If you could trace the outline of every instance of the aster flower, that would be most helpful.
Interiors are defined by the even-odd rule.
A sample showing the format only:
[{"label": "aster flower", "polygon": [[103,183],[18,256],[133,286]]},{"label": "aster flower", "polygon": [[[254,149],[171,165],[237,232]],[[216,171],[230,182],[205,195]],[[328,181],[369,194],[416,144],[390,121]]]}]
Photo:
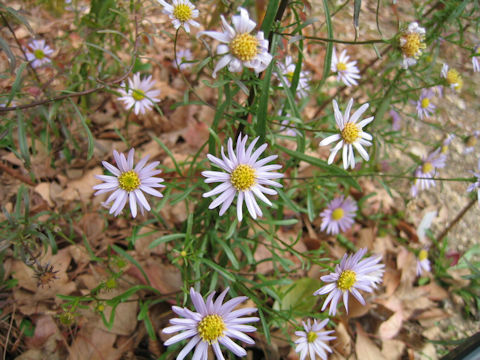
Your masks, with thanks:
[{"label": "aster flower", "polygon": [[199,12],[192,3],[188,0],[173,0],[172,5],[163,0],[158,0],[159,3],[164,7],[163,12],[168,15],[176,29],[180,28],[182,25],[187,33],[191,32],[190,31],[190,26],[200,27],[200,24],[193,19],[199,17]]},{"label": "aster flower", "polygon": [[474,151],[474,148],[477,143],[478,139],[480,136],[480,131],[476,130],[478,131],[474,131],[472,135],[467,138],[466,142],[466,146],[467,146],[464,151],[465,155]]},{"label": "aster flower", "polygon": [[408,25],[407,30],[403,32],[400,38],[400,45],[403,57],[402,66],[406,70],[408,67],[416,64],[418,59],[422,53],[422,50],[426,48],[424,41],[425,37],[425,29],[419,26],[417,22],[413,22]]},{"label": "aster flower", "polygon": [[272,55],[268,53],[269,41],[264,39],[264,33],[260,30],[256,36],[251,35],[252,30],[256,27],[256,23],[250,19],[247,11],[243,8],[239,7],[240,15],[236,15],[232,17],[233,27],[228,24],[222,14],[221,17],[223,32],[211,31],[201,31],[198,36],[206,35],[224,43],[217,46],[217,54],[223,56],[216,65],[212,76],[215,78],[218,71],[228,65],[229,72],[241,72],[243,67],[252,68],[257,74],[265,70],[272,60]]},{"label": "aster flower", "polygon": [[428,258],[428,252],[426,249],[422,249],[419,253],[417,259],[416,272],[417,276],[421,276],[424,271],[429,272],[431,271],[431,267],[430,262]]},{"label": "aster flower", "polygon": [[329,283],[315,292],[314,295],[322,295],[329,293],[320,311],[324,311],[330,302],[329,315],[335,315],[338,302],[343,298],[345,308],[348,314],[348,297],[350,292],[363,306],[366,302],[358,290],[362,290],[371,293],[377,287],[377,283],[381,283],[385,265],[379,263],[381,260],[381,256],[371,256],[361,260],[367,251],[367,248],[362,248],[352,255],[344,254],[340,264],[337,264],[334,272],[320,278],[323,281]]},{"label": "aster flower", "polygon": [[419,99],[416,103],[416,108],[418,117],[421,119],[427,118],[431,116],[434,112],[436,107],[431,101],[431,99],[433,96],[433,91],[430,89],[422,89],[421,94]]},{"label": "aster flower", "polygon": [[337,338],[333,336],[330,336],[335,330],[325,331],[321,331],[329,321],[329,319],[325,319],[319,323],[315,319],[312,326],[309,318],[307,322],[308,323],[302,322],[305,331],[296,331],[295,334],[300,337],[295,342],[297,345],[294,352],[300,353],[300,360],[304,360],[308,354],[311,360],[315,360],[317,355],[323,360],[327,360],[328,356],[327,352],[332,352],[332,350],[326,343]]},{"label": "aster flower", "polygon": [[240,135],[237,140],[236,151],[233,148],[233,142],[231,138],[228,141],[228,157],[225,155],[223,145],[221,149],[222,160],[210,154],[207,155],[208,159],[216,166],[227,172],[209,171],[203,171],[202,175],[207,178],[204,182],[209,183],[219,182],[222,183],[209,192],[203,194],[203,197],[209,197],[215,195],[222,194],[210,203],[209,209],[213,209],[221,205],[219,216],[223,215],[232,203],[237,193],[237,217],[239,222],[243,219],[242,210],[244,200],[252,218],[256,219],[258,216],[262,216],[262,212],[257,202],[255,197],[257,197],[269,206],[273,205],[264,194],[273,195],[278,194],[275,190],[265,187],[266,186],[282,187],[282,185],[272,179],[282,178],[285,175],[271,171],[280,169],[282,165],[265,165],[278,157],[275,154],[259,160],[259,156],[263,153],[268,144],[263,144],[253,153],[253,149],[259,138],[255,138],[246,150],[246,143],[249,137]]},{"label": "aster flower", "polygon": [[392,118],[392,130],[397,131],[401,129],[401,119],[400,115],[394,110],[392,108],[389,112],[389,113]]},{"label": "aster flower", "polygon": [[194,65],[190,62],[193,60],[193,56],[190,50],[191,49],[182,49],[177,51],[173,64],[174,67],[182,71],[192,67]]},{"label": "aster flower", "polygon": [[104,183],[94,186],[93,189],[98,190],[94,195],[99,195],[108,192],[114,191],[102,205],[107,206],[112,202],[109,213],[118,216],[126,205],[128,199],[132,216],[134,219],[137,214],[137,206],[139,207],[142,214],[144,214],[144,210],[150,211],[150,206],[142,192],[158,197],[164,196],[154,188],[164,187],[161,183],[164,179],[153,177],[161,172],[161,170],[154,170],[159,164],[158,160],[147,165],[148,155],[141,159],[134,169],[134,154],[135,150],[132,147],[126,158],[123,153],[119,153],[114,149],[113,154],[114,158],[118,168],[105,161],[102,161],[103,166],[114,175],[95,175],[97,179],[104,181]]},{"label": "aster flower", "polygon": [[[292,56],[287,56],[285,59],[285,63],[279,63],[278,67],[280,71],[279,76],[282,76],[288,86],[291,86],[296,66],[296,65],[292,60]],[[309,86],[308,82],[310,75],[310,73],[306,71],[300,71],[297,88],[297,95],[300,99],[308,96]]]},{"label": "aster flower", "polygon": [[472,58],[472,63],[474,72],[480,72],[480,45],[477,45],[474,49],[474,55]]},{"label": "aster flower", "polygon": [[153,103],[160,100],[156,97],[160,95],[160,90],[152,90],[156,82],[153,80],[151,75],[141,80],[140,73],[133,74],[133,79],[128,79],[129,86],[128,91],[125,91],[125,85],[123,82],[119,91],[123,96],[118,98],[118,100],[122,101],[126,109],[134,108],[134,112],[137,116],[139,113],[144,114],[152,109]]},{"label": "aster flower", "polygon": [[349,229],[353,225],[355,214],[358,208],[356,202],[349,197],[345,198],[343,196],[336,197],[331,201],[327,207],[320,215],[322,218],[321,230],[333,235],[337,234],[341,231],[343,232]]},{"label": "aster flower", "polygon": [[441,77],[446,79],[446,81],[451,88],[456,91],[459,92],[463,86],[463,79],[456,69],[449,69],[449,65],[444,63],[442,67],[441,73]]},{"label": "aster flower", "polygon": [[225,360],[219,345],[224,346],[238,357],[246,356],[247,353],[244,348],[235,343],[232,339],[236,339],[251,345],[254,344],[254,340],[243,333],[256,331],[255,327],[244,324],[259,321],[258,317],[241,317],[257,311],[257,308],[242,308],[238,310],[232,311],[238,305],[248,299],[247,297],[236,297],[223,304],[222,303],[229,289],[225,289],[213,303],[214,292],[209,295],[205,302],[200,294],[191,287],[190,294],[196,312],[181,307],[173,306],[171,310],[183,318],[174,318],[169,321],[173,325],[163,329],[163,333],[169,334],[184,331],[166,340],[164,345],[169,346],[182,340],[191,338],[187,344],[177,356],[176,360],[182,360],[195,347],[193,359],[198,360],[208,359],[208,347],[212,346],[217,359]]},{"label": "aster flower", "polygon": [[345,85],[349,87],[354,85],[358,85],[356,79],[360,79],[360,74],[359,70],[356,65],[357,61],[349,61],[349,57],[345,49],[341,52],[339,57],[337,58],[336,50],[334,47],[333,51],[331,65],[331,71],[337,74],[337,80],[342,81]]},{"label": "aster flower", "polygon": [[355,166],[355,161],[353,147],[359,152],[363,159],[367,161],[369,160],[369,156],[363,146],[371,146],[372,135],[363,131],[363,127],[370,123],[375,118],[372,116],[357,123],[364,112],[368,109],[369,105],[368,103],[364,104],[350,117],[350,112],[353,105],[353,99],[350,99],[344,114],[343,117],[339,109],[337,103],[334,99],[333,102],[334,112],[336,123],[340,131],[340,134],[331,135],[320,142],[320,146],[326,146],[336,141],[340,140],[331,151],[330,155],[328,159],[328,164],[332,164],[335,157],[339,150],[343,147],[343,165],[346,170],[349,166],[353,169]]},{"label": "aster flower", "polygon": [[433,152],[423,159],[422,164],[415,169],[414,176],[418,179],[415,179],[410,191],[412,197],[416,197],[418,193],[418,186],[421,190],[425,190],[431,187],[435,187],[435,180],[432,179],[436,174],[438,168],[444,168],[446,160],[446,155],[441,153],[441,147]]},{"label": "aster flower", "polygon": [[470,171],[477,179],[477,181],[469,185],[467,189],[467,192],[472,192],[476,190],[477,190],[477,195],[479,206],[480,204],[480,158],[479,158],[477,167],[479,171],[477,172]]},{"label": "aster flower", "polygon": [[43,65],[51,62],[49,55],[53,54],[54,51],[47,45],[46,46],[45,40],[33,40],[28,44],[28,48],[24,50],[27,58],[27,61],[31,62],[31,66],[34,68],[37,68]]}]

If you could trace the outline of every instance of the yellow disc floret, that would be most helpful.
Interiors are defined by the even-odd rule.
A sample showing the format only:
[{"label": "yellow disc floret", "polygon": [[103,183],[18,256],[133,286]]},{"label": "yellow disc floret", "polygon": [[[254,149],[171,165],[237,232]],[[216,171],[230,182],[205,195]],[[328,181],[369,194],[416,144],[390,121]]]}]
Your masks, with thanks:
[{"label": "yellow disc floret", "polygon": [[225,324],[221,316],[216,314],[211,315],[207,315],[198,323],[197,328],[198,334],[202,340],[202,341],[206,342],[210,344],[213,342],[217,341],[218,338],[222,337],[226,328]]},{"label": "yellow disc floret", "polygon": [[241,164],[236,167],[233,171],[230,176],[230,180],[235,189],[239,191],[245,191],[251,188],[255,184],[256,180],[256,174],[254,169],[250,166],[245,164]]},{"label": "yellow disc floret", "polygon": [[179,4],[174,7],[173,12],[173,16],[181,22],[187,22],[187,21],[192,19],[192,9],[186,4]]},{"label": "yellow disc floret", "polygon": [[231,54],[242,61],[251,61],[257,56],[258,52],[258,47],[259,43],[257,39],[253,36],[247,33],[246,33],[236,35],[229,45],[230,50]]},{"label": "yellow disc floret", "polygon": [[291,82],[293,81],[294,73],[295,72],[290,72],[286,74],[287,79]]},{"label": "yellow disc floret", "polygon": [[118,178],[119,186],[122,189],[128,192],[130,192],[136,189],[140,186],[140,180],[138,175],[134,170],[130,170],[121,174]]},{"label": "yellow disc floret", "polygon": [[449,69],[446,76],[447,83],[454,86],[456,90],[461,90],[461,89],[463,85],[463,80],[458,71],[454,69]]},{"label": "yellow disc floret", "polygon": [[430,105],[430,101],[429,98],[425,98],[423,99],[422,99],[421,103],[421,107],[424,109],[428,107]]},{"label": "yellow disc floret", "polygon": [[342,62],[338,62],[336,68],[337,66],[337,71],[345,71],[347,68],[346,64]]},{"label": "yellow disc floret", "polygon": [[341,290],[343,291],[350,290],[355,283],[356,281],[356,273],[352,270],[346,270],[341,273],[341,274],[337,282],[337,287]]},{"label": "yellow disc floret", "polygon": [[341,208],[336,208],[332,213],[332,219],[336,221],[337,221],[343,218],[344,216],[344,210]]},{"label": "yellow disc floret", "polygon": [[425,162],[422,167],[422,172],[423,174],[427,174],[433,171],[434,170],[434,166],[429,162]]},{"label": "yellow disc floret", "polygon": [[358,138],[360,135],[360,131],[357,125],[349,122],[350,123],[345,124],[344,128],[341,132],[341,135],[346,144],[350,144],[354,143]]},{"label": "yellow disc floret", "polygon": [[137,101],[143,100],[146,97],[145,92],[139,89],[133,89],[132,92],[132,97]]},{"label": "yellow disc floret", "polygon": [[418,258],[421,262],[422,261],[428,258],[428,254],[427,250],[423,249],[419,252]]},{"label": "yellow disc floret", "polygon": [[308,331],[307,338],[307,342],[310,343],[314,342],[317,338],[318,336],[316,332],[312,331],[310,331],[309,333]]},{"label": "yellow disc floret", "polygon": [[412,34],[407,34],[402,37],[403,40],[404,38],[404,43],[401,47],[402,51],[404,55],[410,58],[414,58],[418,57],[421,53],[421,49],[427,48],[426,47],[426,46],[423,42],[423,36],[417,33],[410,33]]},{"label": "yellow disc floret", "polygon": [[35,50],[34,49],[34,54],[35,58],[40,60],[44,58],[46,56],[43,50],[39,49]]}]

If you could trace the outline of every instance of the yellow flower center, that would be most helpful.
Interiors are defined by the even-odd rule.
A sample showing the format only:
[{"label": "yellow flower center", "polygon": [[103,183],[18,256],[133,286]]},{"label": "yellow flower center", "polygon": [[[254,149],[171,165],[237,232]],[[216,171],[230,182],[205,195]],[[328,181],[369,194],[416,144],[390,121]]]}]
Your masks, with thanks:
[{"label": "yellow flower center", "polygon": [[34,49],[34,54],[35,58],[40,60],[44,58],[46,56],[43,50],[39,49],[35,50]]},{"label": "yellow flower center", "polygon": [[360,135],[360,131],[357,125],[349,122],[350,123],[345,124],[345,128],[341,131],[341,135],[346,144],[350,144],[354,143]]},{"label": "yellow flower center", "polygon": [[446,153],[448,150],[448,146],[447,145],[443,145],[441,149],[441,153]]},{"label": "yellow flower center", "polygon": [[128,192],[130,192],[136,189],[140,186],[140,180],[137,173],[133,170],[131,170],[121,174],[118,178],[119,186],[122,189]]},{"label": "yellow flower center", "polygon": [[425,98],[423,99],[422,99],[421,103],[421,107],[425,109],[426,108],[430,105],[430,101],[429,98]]},{"label": "yellow flower center", "polygon": [[216,314],[211,315],[207,315],[198,323],[197,330],[200,337],[204,342],[208,342],[210,344],[215,341],[220,337],[222,337],[226,327],[222,317]]},{"label": "yellow flower center", "polygon": [[456,90],[460,90],[462,88],[463,84],[463,80],[458,71],[454,69],[450,69],[447,73],[446,79],[449,85],[455,84],[455,88]]},{"label": "yellow flower center", "polygon": [[479,54],[480,56],[480,46],[478,46],[476,50],[476,54]]},{"label": "yellow flower center", "polygon": [[418,258],[421,262],[422,261],[428,258],[428,254],[427,250],[422,249],[419,253]]},{"label": "yellow flower center", "polygon": [[236,167],[230,176],[230,180],[235,189],[239,191],[244,191],[249,189],[255,184],[256,180],[256,174],[254,169],[250,166],[245,164],[241,164]]},{"label": "yellow flower center", "polygon": [[422,172],[423,174],[427,174],[431,172],[432,170],[433,172],[434,166],[429,162],[427,162],[423,164],[422,168]]},{"label": "yellow flower center", "polygon": [[341,208],[336,208],[332,213],[332,219],[337,221],[343,218],[344,216],[344,210]]},{"label": "yellow flower center", "polygon": [[173,14],[173,16],[181,22],[185,22],[191,19],[192,17],[192,9],[186,4],[179,4],[174,7]]},{"label": "yellow flower center", "polygon": [[145,92],[139,89],[133,89],[132,92],[132,97],[137,101],[143,100],[146,97]]},{"label": "yellow flower center", "polygon": [[292,82],[294,74],[294,72],[290,72],[286,74],[287,79],[291,82]]},{"label": "yellow flower center", "polygon": [[343,271],[339,278],[337,282],[337,287],[341,290],[343,291],[350,290],[355,283],[356,281],[356,273],[352,270],[347,270]]},{"label": "yellow flower center", "polygon": [[403,46],[401,46],[402,51],[404,55],[411,58],[416,57],[418,57],[419,53],[421,53],[421,49],[427,48],[426,47],[426,46],[423,42],[423,36],[417,33],[413,33],[402,36],[404,40],[405,38],[405,42]]},{"label": "yellow flower center", "polygon": [[345,71],[347,68],[346,64],[342,62],[338,62],[340,63],[337,63],[337,71]]},{"label": "yellow flower center", "polygon": [[253,36],[247,33],[246,33],[236,35],[234,39],[230,43],[229,47],[232,54],[239,59],[243,61],[251,61],[257,56],[258,52],[258,47],[259,43],[257,39]]},{"label": "yellow flower center", "polygon": [[316,340],[318,336],[316,332],[310,331],[309,333],[308,331],[307,337],[307,341],[308,343],[312,343]]}]

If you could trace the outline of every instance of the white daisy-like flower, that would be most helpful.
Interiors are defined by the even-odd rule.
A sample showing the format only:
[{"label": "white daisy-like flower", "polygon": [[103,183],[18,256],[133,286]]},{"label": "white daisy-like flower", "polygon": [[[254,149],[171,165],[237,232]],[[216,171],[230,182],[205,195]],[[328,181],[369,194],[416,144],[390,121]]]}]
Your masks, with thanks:
[{"label": "white daisy-like flower", "polygon": [[422,50],[426,48],[426,46],[424,42],[425,38],[425,29],[419,26],[417,22],[413,22],[408,25],[407,30],[403,32],[400,38],[400,45],[403,57],[402,66],[405,69],[416,64],[418,59],[422,53]]},{"label": "white daisy-like flower", "polygon": [[480,45],[477,45],[474,49],[474,55],[472,58],[472,63],[474,72],[480,72]]},{"label": "white daisy-like flower", "polygon": [[348,87],[355,85],[358,85],[357,79],[360,79],[360,71],[356,65],[357,61],[349,61],[349,57],[345,48],[340,54],[338,58],[337,56],[335,47],[332,54],[331,69],[332,72],[337,73],[337,80],[342,82]]},{"label": "white daisy-like flower", "polygon": [[338,107],[336,100],[333,100],[333,106],[336,123],[340,131],[340,134],[331,135],[320,142],[320,146],[326,146],[336,141],[340,140],[331,151],[330,155],[328,159],[328,164],[332,164],[337,153],[343,146],[343,165],[346,170],[349,166],[353,169],[355,165],[355,160],[353,146],[359,152],[363,159],[367,161],[369,160],[369,156],[363,146],[371,146],[372,135],[363,131],[363,127],[375,119],[373,116],[363,120],[357,123],[364,112],[368,109],[369,105],[368,103],[364,104],[350,116],[350,112],[353,105],[353,98],[349,101],[343,117]]},{"label": "white daisy-like flower", "polygon": [[469,185],[467,189],[467,192],[472,192],[476,190],[477,190],[477,195],[479,206],[480,204],[480,159],[479,157],[477,168],[478,168],[478,172],[469,171],[477,178],[475,182]]},{"label": "white daisy-like flower", "polygon": [[417,276],[421,276],[423,272],[429,272],[431,271],[431,267],[430,262],[428,258],[428,250],[426,249],[422,249],[419,253],[417,258],[417,262],[416,271]]},{"label": "white daisy-like flower", "polygon": [[223,32],[211,31],[201,31],[198,36],[206,35],[224,43],[217,46],[217,55],[223,55],[217,64],[212,75],[215,78],[218,71],[228,65],[229,72],[241,72],[243,67],[251,68],[257,74],[265,70],[272,60],[272,55],[268,53],[269,42],[264,37],[264,33],[260,30],[256,36],[249,34],[256,28],[256,23],[250,19],[247,11],[243,8],[239,7],[240,15],[236,15],[232,17],[233,27],[228,24],[223,16],[221,17]]},{"label": "white daisy-like flower", "polygon": [[[285,59],[285,63],[278,63],[278,67],[280,72],[277,76],[282,76],[288,86],[291,86],[296,66],[296,63],[294,63],[291,56],[287,56]],[[297,88],[297,95],[300,99],[308,96],[308,92],[310,88],[309,85],[309,81],[310,73],[306,71],[300,71]]]},{"label": "white daisy-like flower", "polygon": [[253,219],[262,216],[262,212],[257,202],[255,197],[257,197],[269,206],[273,205],[264,194],[274,195],[278,192],[265,186],[282,187],[281,183],[271,180],[281,178],[285,175],[271,171],[280,169],[282,165],[265,165],[278,157],[276,155],[272,155],[258,161],[260,156],[266,148],[268,144],[263,144],[253,153],[253,149],[259,138],[255,138],[246,150],[247,134],[242,138],[241,133],[237,139],[236,152],[233,148],[233,142],[230,137],[228,141],[228,157],[225,155],[223,145],[221,149],[222,160],[210,154],[206,155],[212,163],[227,172],[209,171],[203,171],[202,174],[206,178],[205,183],[213,183],[217,182],[222,183],[210,191],[203,194],[203,198],[221,194],[210,204],[209,209],[213,209],[221,205],[219,216],[223,215],[232,203],[237,193],[237,217],[240,222],[243,217],[243,202],[245,201],[248,211]]},{"label": "white daisy-like flower", "polygon": [[47,45],[46,46],[45,40],[33,40],[28,44],[28,48],[25,49],[25,53],[27,58],[27,61],[31,62],[31,66],[34,68],[37,68],[43,65],[52,62],[49,56],[55,52]]},{"label": "white daisy-like flower", "polygon": [[157,0],[164,7],[163,12],[168,15],[171,20],[176,30],[182,25],[187,33],[191,32],[190,31],[190,25],[196,27],[200,27],[200,24],[193,19],[199,17],[199,12],[192,3],[188,0],[173,0],[172,5],[163,0]]},{"label": "white daisy-like flower", "polygon": [[338,301],[343,297],[343,301],[345,308],[348,314],[348,297],[350,292],[363,306],[366,302],[358,290],[362,290],[371,293],[377,287],[377,283],[381,283],[385,266],[384,264],[378,264],[381,260],[381,256],[371,256],[361,260],[367,251],[367,248],[362,248],[352,255],[344,254],[340,264],[337,264],[334,273],[320,277],[322,281],[329,283],[315,292],[314,295],[320,295],[329,294],[322,306],[321,311],[325,309],[330,302],[329,315],[336,315]]},{"label": "white daisy-like flower", "polygon": [[196,346],[192,360],[203,360],[208,359],[208,347],[212,346],[217,359],[224,360],[220,345],[224,346],[238,357],[242,357],[247,355],[246,350],[242,347],[235,343],[232,339],[236,339],[248,344],[253,345],[255,340],[243,333],[248,332],[252,332],[257,331],[255,327],[245,324],[258,321],[259,317],[242,317],[242,316],[256,312],[257,308],[243,308],[233,311],[232,310],[241,303],[249,298],[243,296],[233,298],[222,305],[222,303],[229,289],[225,289],[213,303],[214,292],[209,295],[205,302],[200,294],[191,287],[190,294],[196,312],[176,306],[171,307],[174,312],[183,318],[174,318],[169,321],[172,326],[163,329],[163,333],[169,334],[184,331],[166,340],[164,344],[166,346],[174,344],[183,340],[191,338],[187,344],[177,356],[176,360],[183,360],[191,350]]},{"label": "white daisy-like flower", "polygon": [[463,79],[456,69],[449,69],[449,68],[448,64],[444,63],[442,66],[441,75],[441,77],[446,79],[446,81],[450,87],[454,90],[458,92],[462,89],[463,85]]},{"label": "white daisy-like flower", "polygon": [[122,101],[127,110],[133,107],[135,115],[141,114],[145,114],[145,112],[151,110],[154,102],[158,102],[160,100],[156,97],[160,95],[160,90],[153,90],[155,83],[151,75],[141,80],[140,73],[139,73],[133,74],[133,79],[128,79],[129,88],[127,92],[125,89],[125,83],[122,83],[119,91],[123,96],[118,98],[118,100]]},{"label": "white daisy-like flower", "polygon": [[419,189],[424,190],[435,186],[435,180],[431,179],[437,174],[437,168],[444,168],[446,163],[446,155],[441,153],[441,148],[437,148],[434,152],[430,153],[427,157],[423,159],[423,163],[417,167],[414,173],[415,179],[410,191],[411,197],[416,197]]},{"label": "white daisy-like flower", "polygon": [[182,49],[177,51],[173,64],[174,67],[182,71],[192,67],[194,65],[190,62],[194,59],[193,58],[192,52],[188,49]]},{"label": "white daisy-like flower", "polygon": [[311,360],[315,360],[317,355],[323,360],[327,360],[328,356],[327,352],[332,353],[332,350],[326,343],[337,338],[333,336],[330,336],[335,330],[326,331],[322,331],[330,319],[326,319],[318,323],[315,319],[312,325],[309,318],[307,322],[308,323],[302,322],[305,331],[296,331],[295,334],[300,337],[295,342],[297,345],[294,352],[300,353],[300,360],[304,360],[308,354],[310,359]]},{"label": "white daisy-like flower", "polygon": [[354,223],[355,214],[358,209],[356,202],[349,197],[345,198],[343,195],[334,198],[328,205],[326,209],[320,214],[322,218],[321,230],[333,235],[337,234],[341,231],[343,232],[349,229]]},{"label": "white daisy-like flower", "polygon": [[161,170],[154,170],[159,164],[158,160],[147,165],[148,155],[141,159],[138,164],[134,167],[134,154],[135,150],[132,147],[126,158],[123,153],[118,153],[115,149],[113,152],[114,159],[118,167],[116,167],[105,161],[102,161],[103,166],[115,176],[103,175],[95,175],[97,179],[104,181],[104,183],[94,186],[93,189],[98,190],[94,195],[99,195],[108,192],[114,191],[102,205],[107,207],[112,202],[109,213],[118,216],[125,206],[128,199],[133,219],[137,214],[137,206],[139,207],[142,214],[144,214],[144,210],[150,211],[151,208],[143,193],[144,192],[157,197],[164,197],[161,193],[154,188],[164,187],[161,183],[165,179],[153,177],[161,172]]},{"label": "white daisy-like flower", "polygon": [[430,89],[422,89],[420,97],[416,103],[416,108],[419,119],[422,119],[430,117],[434,112],[436,108],[436,107],[431,101],[434,95],[432,90]]}]

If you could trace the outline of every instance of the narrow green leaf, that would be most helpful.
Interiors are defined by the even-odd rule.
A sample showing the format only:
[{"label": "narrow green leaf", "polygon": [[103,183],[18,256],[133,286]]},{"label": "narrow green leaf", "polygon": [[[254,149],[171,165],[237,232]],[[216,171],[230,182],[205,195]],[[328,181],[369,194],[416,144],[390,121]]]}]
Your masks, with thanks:
[{"label": "narrow green leaf", "polygon": [[21,64],[20,65],[16,71],[16,77],[11,89],[7,102],[7,106],[13,100],[16,94],[17,94],[21,87],[22,81],[22,76],[23,72],[26,67],[27,63],[26,62]]},{"label": "narrow green leaf", "polygon": [[10,7],[8,7],[0,3],[0,7],[4,9],[8,12],[14,17],[21,23],[26,26],[30,33],[33,34],[35,33],[26,18],[17,11]]},{"label": "narrow green leaf", "polygon": [[222,248],[230,261],[232,265],[235,270],[239,270],[240,266],[238,261],[230,245],[229,245],[225,242],[219,238],[218,239],[217,237],[216,242],[219,243]]},{"label": "narrow green leaf", "polygon": [[23,112],[19,111],[17,111],[18,137],[20,152],[22,156],[23,161],[25,162],[25,165],[28,169],[30,166],[30,157],[29,150],[27,142],[26,131],[25,123],[23,115]]},{"label": "narrow green leaf", "polygon": [[359,17],[361,9],[361,0],[355,0],[354,3],[354,24],[355,28],[358,28],[359,26]]},{"label": "narrow green leaf", "polygon": [[268,2],[268,7],[261,26],[261,29],[264,33],[265,38],[269,38],[270,33],[272,29],[278,9],[279,5],[279,0],[271,0],[269,1]]},{"label": "narrow green leaf", "polygon": [[[331,66],[331,62],[333,50],[333,42],[329,41],[326,46],[326,51],[322,78],[317,88],[321,88],[325,82],[329,74]],[[328,38],[333,40],[333,29],[330,15],[328,7],[328,0],[323,0],[323,4],[327,28]]]},{"label": "narrow green leaf", "polygon": [[200,258],[199,260],[209,267],[216,271],[226,279],[232,282],[236,281],[235,280],[235,276],[222,267],[208,259],[204,258]]},{"label": "narrow green leaf", "polygon": [[171,159],[175,167],[176,172],[181,176],[182,176],[182,173],[178,164],[175,158],[172,153],[168,148],[160,139],[155,136],[153,136],[153,138],[162,148]]},{"label": "narrow green leaf", "polygon": [[360,191],[362,191],[361,187],[355,179],[351,177],[348,172],[337,167],[333,165],[328,165],[325,161],[294,150],[289,149],[277,144],[276,147],[280,150],[293,157],[298,159],[309,163],[327,171],[328,174],[332,176],[336,176],[342,179],[351,186],[355,188]]},{"label": "narrow green leaf", "polygon": [[149,249],[151,249],[161,244],[169,242],[173,240],[185,238],[185,234],[169,234],[156,239],[149,244]]},{"label": "narrow green leaf", "polygon": [[16,65],[16,60],[15,55],[14,55],[6,41],[1,37],[0,38],[0,46],[3,50],[9,59],[10,71],[13,75]]}]

